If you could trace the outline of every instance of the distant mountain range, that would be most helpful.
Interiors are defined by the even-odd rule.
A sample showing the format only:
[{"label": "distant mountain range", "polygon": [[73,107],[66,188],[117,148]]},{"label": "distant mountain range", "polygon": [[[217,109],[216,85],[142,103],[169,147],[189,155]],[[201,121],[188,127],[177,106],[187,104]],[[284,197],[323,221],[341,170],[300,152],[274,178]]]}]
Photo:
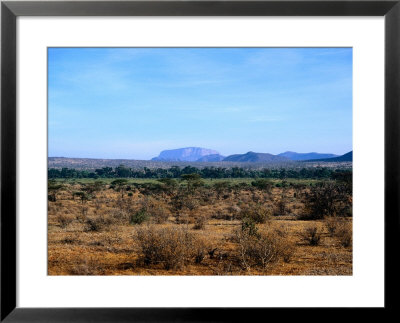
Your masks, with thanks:
[{"label": "distant mountain range", "polygon": [[219,154],[210,154],[212,155],[207,155],[202,157],[197,160],[197,162],[217,162],[222,161],[226,158],[225,157]]},{"label": "distant mountain range", "polygon": [[240,162],[285,162],[290,161],[288,158],[270,154],[268,153],[264,153],[248,152],[244,154],[239,154],[231,155],[223,159],[223,161]]},{"label": "distant mountain range", "polygon": [[317,162],[352,162],[353,160],[353,151],[351,151],[347,153],[341,156],[340,156],[333,158],[314,159],[308,160],[306,161]]},{"label": "distant mountain range", "polygon": [[160,153],[159,156],[151,159],[153,161],[159,161],[172,162],[176,161],[195,162],[218,162],[222,161],[233,162],[245,162],[250,163],[255,162],[273,163],[297,161],[339,162],[342,161],[352,161],[352,151],[342,156],[340,156],[333,154],[312,152],[310,153],[298,153],[289,151],[276,155],[265,153],[248,152],[244,154],[236,154],[225,157],[220,154],[217,151],[210,149],[198,147],[185,147],[187,148],[182,148],[170,150],[165,150]]},{"label": "distant mountain range", "polygon": [[305,163],[304,167],[308,167],[306,163],[317,163],[321,164],[325,163],[352,162],[352,151],[341,156],[329,158],[302,160],[292,160],[287,157],[276,155],[260,153],[250,152],[243,154],[237,154],[226,157],[216,154],[210,154],[194,159],[198,156],[193,157],[185,156],[183,158],[190,158],[196,161],[172,161],[160,160],[156,157],[155,160],[114,159],[82,158],[54,157],[48,157],[48,168],[58,168],[56,169],[67,168],[94,170],[103,167],[117,167],[120,165],[124,165],[133,169],[143,169],[143,167],[152,168],[166,168],[174,166],[184,167],[189,165],[195,167],[210,167],[214,166],[227,167],[256,167],[254,168],[264,167],[283,166],[281,165],[298,167],[300,163]]},{"label": "distant mountain range", "polygon": [[309,153],[300,153],[288,151],[283,153],[276,155],[279,156],[285,157],[291,160],[303,160],[322,159],[329,158],[338,157],[338,155],[332,154],[326,154],[313,152]]}]

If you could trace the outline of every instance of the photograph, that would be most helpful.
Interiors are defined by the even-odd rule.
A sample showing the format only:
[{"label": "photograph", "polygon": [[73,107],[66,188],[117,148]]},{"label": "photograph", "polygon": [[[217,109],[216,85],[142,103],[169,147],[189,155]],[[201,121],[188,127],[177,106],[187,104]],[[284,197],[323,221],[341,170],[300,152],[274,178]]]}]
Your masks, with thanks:
[{"label": "photograph", "polygon": [[229,276],[353,276],[353,51],[352,47],[47,47],[47,275],[54,276]]}]

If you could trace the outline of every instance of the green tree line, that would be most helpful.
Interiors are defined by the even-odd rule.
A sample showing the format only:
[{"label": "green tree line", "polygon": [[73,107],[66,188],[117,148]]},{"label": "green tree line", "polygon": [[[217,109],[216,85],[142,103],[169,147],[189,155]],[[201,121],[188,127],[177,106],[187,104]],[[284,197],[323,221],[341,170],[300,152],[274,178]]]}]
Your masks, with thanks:
[{"label": "green tree line", "polygon": [[270,169],[266,168],[258,170],[240,168],[240,167],[225,168],[221,167],[210,167],[198,168],[190,166],[183,167],[173,166],[167,169],[161,168],[150,169],[146,167],[140,170],[132,169],[120,164],[120,166],[114,168],[110,167],[104,167],[93,171],[68,168],[57,169],[53,168],[48,169],[48,179],[65,178],[92,178],[96,179],[101,178],[147,178],[151,179],[164,178],[180,178],[184,175],[191,174],[197,174],[203,178],[211,178],[215,179],[222,178],[272,178],[283,179],[287,178],[310,179],[337,179],[343,181],[347,181],[351,182],[352,174],[352,170],[335,169],[331,168],[321,167],[294,169],[281,168],[277,169]]}]

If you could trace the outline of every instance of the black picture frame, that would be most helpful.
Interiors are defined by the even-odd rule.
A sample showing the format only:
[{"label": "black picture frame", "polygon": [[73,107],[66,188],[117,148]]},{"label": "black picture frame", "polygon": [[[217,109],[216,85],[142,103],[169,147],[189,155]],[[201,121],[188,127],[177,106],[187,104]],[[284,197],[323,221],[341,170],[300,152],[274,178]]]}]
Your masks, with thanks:
[{"label": "black picture frame", "polygon": [[[399,281],[396,264],[398,249],[400,196],[399,191],[400,169],[400,138],[399,134],[400,120],[400,0],[356,1],[315,0],[311,1],[260,0],[258,1],[68,1],[64,2],[54,1],[39,2],[35,1],[2,1],[1,6],[1,242],[1,318],[1,322],[150,322],[201,322],[242,321],[245,316],[247,321],[252,321],[259,317],[269,318],[265,312],[272,311],[287,315],[288,309],[252,308],[101,308],[16,308],[17,291],[16,278],[16,164],[17,160],[16,151],[16,18],[20,16],[385,16],[385,221],[385,308],[374,311],[377,315],[396,310]],[[307,309],[289,309],[302,313],[309,313]],[[326,309],[331,317],[336,315],[333,309]]]}]

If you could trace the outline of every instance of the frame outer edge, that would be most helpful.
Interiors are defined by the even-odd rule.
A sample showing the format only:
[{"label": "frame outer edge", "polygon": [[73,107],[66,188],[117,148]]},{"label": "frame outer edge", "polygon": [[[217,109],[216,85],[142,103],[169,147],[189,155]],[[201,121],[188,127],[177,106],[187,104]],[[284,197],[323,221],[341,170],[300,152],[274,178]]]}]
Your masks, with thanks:
[{"label": "frame outer edge", "polygon": [[117,0],[115,1],[6,1],[7,6],[18,16],[183,16],[309,16],[384,16],[398,0],[315,0],[225,0],[143,0],[125,1]]},{"label": "frame outer edge", "polygon": [[[28,309],[16,308],[16,186],[16,16],[23,15],[17,8],[8,7],[11,2],[1,3],[1,142],[1,220],[0,225],[1,229],[0,246],[1,250],[0,315],[0,321],[23,321],[21,314],[26,313],[32,320],[34,309]],[[387,237],[394,237],[399,233],[400,190],[399,186],[400,176],[400,135],[399,130],[400,116],[400,4],[397,0],[397,4],[386,14],[385,21],[385,162],[385,254],[389,254],[387,248],[393,248],[397,246],[397,242]],[[396,293],[399,285],[399,279],[394,270],[396,266],[394,253],[391,258],[385,256],[385,296]],[[46,313],[53,317],[50,321],[62,321],[62,314],[81,311],[76,309],[37,309],[39,322],[46,318]],[[385,307],[393,310],[397,306],[396,299],[392,297],[392,304],[385,298]],[[94,309],[81,309],[83,315],[99,311]],[[32,7],[26,9],[30,16],[35,16],[36,9]],[[33,6],[39,2],[30,2]]]},{"label": "frame outer edge", "polygon": [[399,284],[399,276],[396,272],[396,259],[393,255],[397,253],[396,246],[398,246],[398,242],[400,223],[399,219],[400,209],[400,101],[400,2],[388,12],[385,18],[385,157],[385,264],[385,307],[393,310],[397,305],[394,296],[391,297],[391,301],[388,300],[388,295],[397,295]]},{"label": "frame outer edge", "polygon": [[1,314],[0,319],[2,320],[11,312],[15,309],[16,305],[16,16],[3,2],[1,5],[1,243],[1,289],[0,297],[1,307]]}]

